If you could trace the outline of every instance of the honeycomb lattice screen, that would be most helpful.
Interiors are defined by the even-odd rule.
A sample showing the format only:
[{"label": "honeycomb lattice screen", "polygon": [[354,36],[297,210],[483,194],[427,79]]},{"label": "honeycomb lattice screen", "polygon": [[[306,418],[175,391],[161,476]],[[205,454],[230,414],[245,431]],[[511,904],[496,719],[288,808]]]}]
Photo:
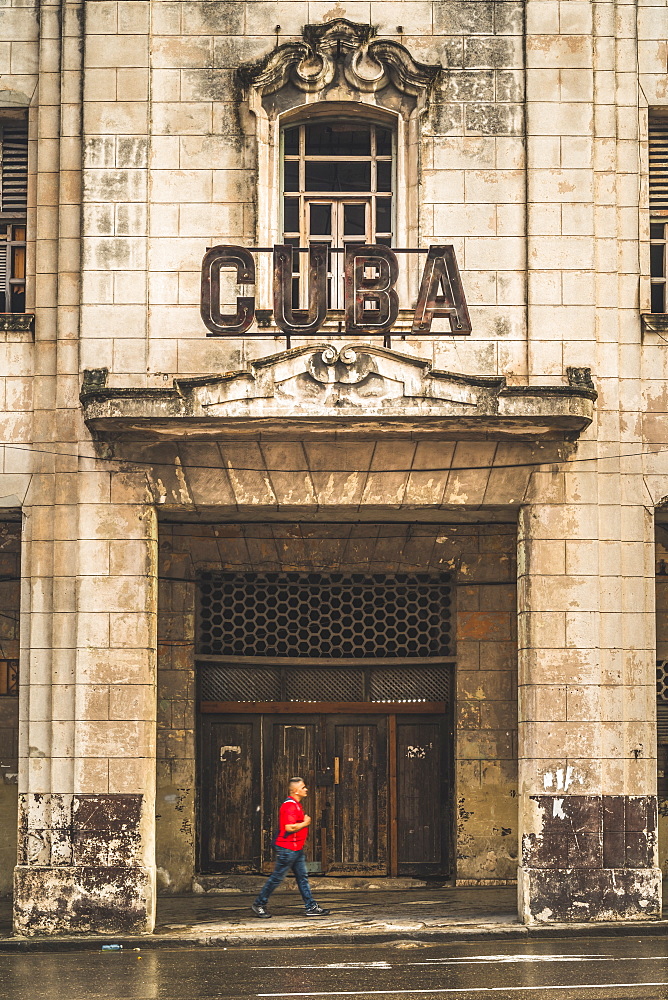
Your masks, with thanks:
[{"label": "honeycomb lattice screen", "polygon": [[668,702],[668,660],[661,660],[656,662],[657,696],[658,701]]},{"label": "honeycomb lattice screen", "polygon": [[657,692],[657,743],[664,745],[668,744],[668,660],[661,660],[656,662]]},{"label": "honeycomb lattice screen", "polygon": [[230,574],[209,572],[200,575],[198,610],[198,653],[215,655],[329,658],[431,657],[452,655],[451,607],[451,580],[448,575],[410,574],[383,575],[298,573],[246,573]]}]

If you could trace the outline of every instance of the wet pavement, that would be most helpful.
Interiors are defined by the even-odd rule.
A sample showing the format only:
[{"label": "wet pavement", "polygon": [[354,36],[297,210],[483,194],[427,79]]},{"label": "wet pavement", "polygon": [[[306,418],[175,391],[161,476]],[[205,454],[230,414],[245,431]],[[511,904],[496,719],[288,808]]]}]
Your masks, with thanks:
[{"label": "wet pavement", "polygon": [[[289,879],[271,898],[269,908],[273,915],[271,920],[260,920],[251,913],[250,906],[263,880],[259,879],[253,892],[232,890],[212,893],[159,897],[156,930],[152,940],[213,944],[223,942],[256,943],[317,937],[322,940],[394,936],[424,931],[438,932],[443,927],[517,926],[515,887],[461,888],[424,887],[394,891],[384,889],[361,891],[327,891],[314,879],[312,885],[317,901],[332,912],[327,918],[307,918],[293,879]],[[0,948],[11,935],[11,906],[7,899],[0,902]]]},{"label": "wet pavement", "polygon": [[268,998],[295,1000],[318,997],[388,1000],[483,1000],[547,1000],[584,1000],[665,1000],[668,996],[668,959],[663,938],[590,938],[584,935],[572,942],[541,941],[433,944],[404,940],[377,946],[281,947],[173,950],[146,952],[80,952],[60,954],[0,954],[0,996],[5,1000],[241,1000]]},{"label": "wet pavement", "polygon": [[[155,934],[148,936],[122,936],[106,939],[149,949],[205,945],[215,947],[284,944],[375,942],[408,939],[423,941],[477,939],[519,939],[560,935],[574,939],[583,933],[594,936],[638,934],[661,937],[668,943],[668,921],[595,925],[520,925],[516,911],[516,890],[515,886],[445,888],[440,886],[395,890],[336,891],[326,888],[333,880],[320,884],[313,880],[315,898],[332,912],[325,918],[306,918],[300,896],[289,879],[286,891],[277,891],[270,900],[271,920],[258,920],[249,909],[261,880],[252,892],[227,889],[221,892],[159,897]],[[100,936],[84,934],[76,938],[15,938],[11,936],[11,908],[8,899],[0,902],[0,951],[21,949],[44,950],[72,949],[84,945],[92,949],[99,946]]]},{"label": "wet pavement", "polygon": [[[164,897],[159,902],[156,934],[163,934],[192,927],[197,933],[219,933],[229,928],[237,935],[261,933],[267,939],[332,931],[354,933],[360,937],[390,930],[397,934],[450,925],[512,924],[517,922],[515,886],[492,888],[430,889],[426,888],[398,891],[322,891],[314,879],[311,886],[318,903],[332,911],[327,918],[307,918],[298,891],[278,892],[272,896],[268,907],[273,916],[271,920],[259,920],[249,911],[254,894],[194,896],[186,904],[184,898]],[[187,909],[188,920],[183,919]]]}]

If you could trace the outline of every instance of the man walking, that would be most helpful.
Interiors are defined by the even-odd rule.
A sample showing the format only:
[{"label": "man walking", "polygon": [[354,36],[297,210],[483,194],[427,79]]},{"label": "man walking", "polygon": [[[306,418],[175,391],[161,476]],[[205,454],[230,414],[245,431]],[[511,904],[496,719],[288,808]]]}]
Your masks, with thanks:
[{"label": "man walking", "polygon": [[293,776],[288,783],[288,797],[281,806],[279,812],[279,832],[275,841],[276,855],[275,868],[251,906],[252,911],[258,918],[269,918],[273,916],[266,909],[269,897],[282,881],[289,870],[293,870],[304,903],[307,916],[327,916],[331,911],[319,906],[313,898],[307,876],[304,849],[311,817],[305,814],[300,801],[307,796],[308,790],[302,778]]}]

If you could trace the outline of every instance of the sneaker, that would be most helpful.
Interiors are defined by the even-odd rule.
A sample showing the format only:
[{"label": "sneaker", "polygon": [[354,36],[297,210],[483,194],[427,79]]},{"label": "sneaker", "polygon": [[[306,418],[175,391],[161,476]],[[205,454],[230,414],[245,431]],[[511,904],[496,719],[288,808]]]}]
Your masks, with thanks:
[{"label": "sneaker", "polygon": [[310,908],[305,910],[306,916],[328,916],[331,912],[330,910],[322,907],[318,904],[314,904],[316,905]]},{"label": "sneaker", "polygon": [[264,905],[256,902],[252,902],[251,909],[254,915],[259,918],[271,918],[272,914],[268,912]]}]

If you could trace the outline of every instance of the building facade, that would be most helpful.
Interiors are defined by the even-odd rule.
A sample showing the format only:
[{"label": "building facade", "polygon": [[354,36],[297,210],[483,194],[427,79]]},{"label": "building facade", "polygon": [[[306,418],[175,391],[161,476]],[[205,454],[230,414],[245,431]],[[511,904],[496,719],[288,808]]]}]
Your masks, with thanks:
[{"label": "building facade", "polygon": [[268,868],[276,803],[288,774],[304,774],[317,820],[308,857],[313,874],[434,877],[472,886],[517,883],[519,918],[527,923],[658,918],[668,853],[668,433],[666,263],[668,212],[667,10],[664,3],[581,0],[4,0],[0,5],[0,359],[0,892],[13,892],[16,931],[29,934],[153,929],[157,896]]}]

